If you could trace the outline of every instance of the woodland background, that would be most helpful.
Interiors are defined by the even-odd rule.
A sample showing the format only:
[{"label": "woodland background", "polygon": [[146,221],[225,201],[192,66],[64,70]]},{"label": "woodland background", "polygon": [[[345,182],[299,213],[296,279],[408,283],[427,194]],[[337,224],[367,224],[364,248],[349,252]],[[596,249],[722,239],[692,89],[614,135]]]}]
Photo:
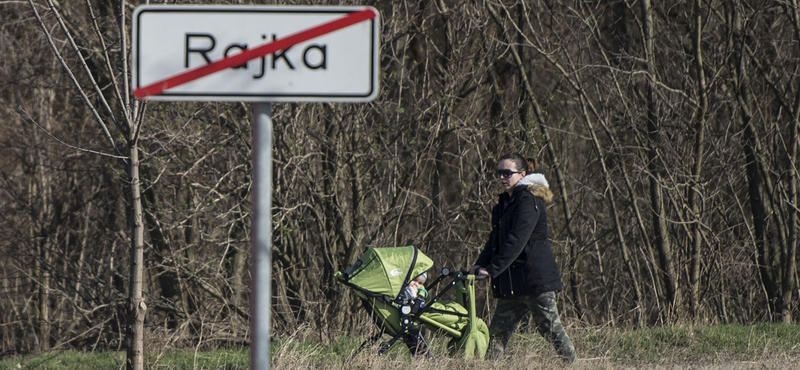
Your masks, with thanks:
[{"label": "woodland background", "polygon": [[[418,1],[276,1],[257,4],[330,5],[370,5],[381,11],[381,95],[368,104],[274,103],[273,281],[272,334],[278,338],[302,331],[327,341],[339,334],[362,334],[371,329],[349,291],[334,281],[332,272],[348,267],[366,248],[414,244],[442,267],[465,268],[473,263],[489,232],[489,211],[500,191],[493,176],[497,157],[513,150],[540,158],[557,199],[548,207],[551,237],[565,284],[560,307],[568,326],[640,327],[681,323],[793,322],[798,319],[798,129],[800,119],[800,9],[796,1],[640,0],[573,1],[422,0]],[[0,356],[59,348],[116,349],[123,347],[131,282],[133,213],[130,163],[138,163],[143,221],[143,292],[147,346],[222,346],[248,343],[252,148],[250,107],[245,103],[139,102],[129,96],[126,64],[131,11],[141,3],[116,0],[0,0],[0,256]],[[488,319],[492,302],[484,287],[479,298],[482,315]]]}]

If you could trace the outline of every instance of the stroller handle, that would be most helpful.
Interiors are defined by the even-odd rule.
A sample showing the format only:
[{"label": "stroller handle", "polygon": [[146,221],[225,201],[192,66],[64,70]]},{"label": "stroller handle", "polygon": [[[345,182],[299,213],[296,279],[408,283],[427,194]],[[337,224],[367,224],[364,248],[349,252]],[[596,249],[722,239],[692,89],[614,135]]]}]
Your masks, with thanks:
[{"label": "stroller handle", "polygon": [[[466,279],[468,275],[470,275],[468,271],[462,270],[456,274],[456,277],[459,278]],[[485,280],[490,277],[488,276],[490,275],[482,274],[475,274],[475,279],[476,281]]]}]

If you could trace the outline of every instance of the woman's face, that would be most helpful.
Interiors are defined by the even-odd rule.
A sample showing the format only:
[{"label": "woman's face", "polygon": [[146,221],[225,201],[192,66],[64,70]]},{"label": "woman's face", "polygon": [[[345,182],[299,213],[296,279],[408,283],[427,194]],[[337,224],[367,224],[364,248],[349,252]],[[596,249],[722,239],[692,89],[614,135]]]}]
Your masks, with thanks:
[{"label": "woman's face", "polygon": [[522,179],[525,175],[525,173],[517,170],[515,163],[509,159],[504,159],[498,163],[497,171],[496,175],[502,187],[506,192],[511,193],[518,181]]}]

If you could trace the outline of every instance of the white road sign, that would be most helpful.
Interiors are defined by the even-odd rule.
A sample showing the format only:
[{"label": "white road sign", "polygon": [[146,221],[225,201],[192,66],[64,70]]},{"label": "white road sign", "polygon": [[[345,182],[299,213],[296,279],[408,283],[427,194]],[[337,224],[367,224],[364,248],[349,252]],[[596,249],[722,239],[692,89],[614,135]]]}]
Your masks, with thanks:
[{"label": "white road sign", "polygon": [[379,18],[377,11],[369,7],[229,6],[198,6],[144,5],[134,11],[132,47],[134,92],[139,98],[155,100],[283,102],[315,101],[366,102],[374,99],[378,93]]}]

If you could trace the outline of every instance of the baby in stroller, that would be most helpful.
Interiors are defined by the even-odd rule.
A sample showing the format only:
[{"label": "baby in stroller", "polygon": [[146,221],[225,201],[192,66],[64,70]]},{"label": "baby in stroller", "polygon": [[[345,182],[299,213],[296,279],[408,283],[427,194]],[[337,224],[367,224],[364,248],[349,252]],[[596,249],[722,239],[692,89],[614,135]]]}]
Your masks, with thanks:
[{"label": "baby in stroller", "polygon": [[[402,340],[414,355],[429,354],[429,346],[420,329],[424,327],[432,331],[441,332],[451,339],[448,345],[452,353],[462,352],[467,359],[477,356],[483,358],[486,352],[489,338],[488,327],[475,313],[474,284],[477,276],[443,269],[440,276],[426,286],[428,270],[433,266],[433,261],[413,246],[386,248],[371,248],[362,255],[355,264],[343,272],[336,271],[335,276],[338,281],[353,289],[379,329],[375,335],[365,341],[358,351],[376,342],[386,333],[392,337],[389,341],[381,343],[378,353],[383,355],[398,340]],[[448,301],[441,298],[444,293],[455,288],[456,301]],[[436,295],[428,292],[441,282],[445,282]]]},{"label": "baby in stroller", "polygon": [[414,303],[417,298],[423,299],[427,298],[428,294],[427,290],[424,285],[427,280],[427,272],[423,272],[422,274],[416,276],[413,280],[409,282],[407,287],[403,290],[399,299],[402,303],[410,305]]}]

